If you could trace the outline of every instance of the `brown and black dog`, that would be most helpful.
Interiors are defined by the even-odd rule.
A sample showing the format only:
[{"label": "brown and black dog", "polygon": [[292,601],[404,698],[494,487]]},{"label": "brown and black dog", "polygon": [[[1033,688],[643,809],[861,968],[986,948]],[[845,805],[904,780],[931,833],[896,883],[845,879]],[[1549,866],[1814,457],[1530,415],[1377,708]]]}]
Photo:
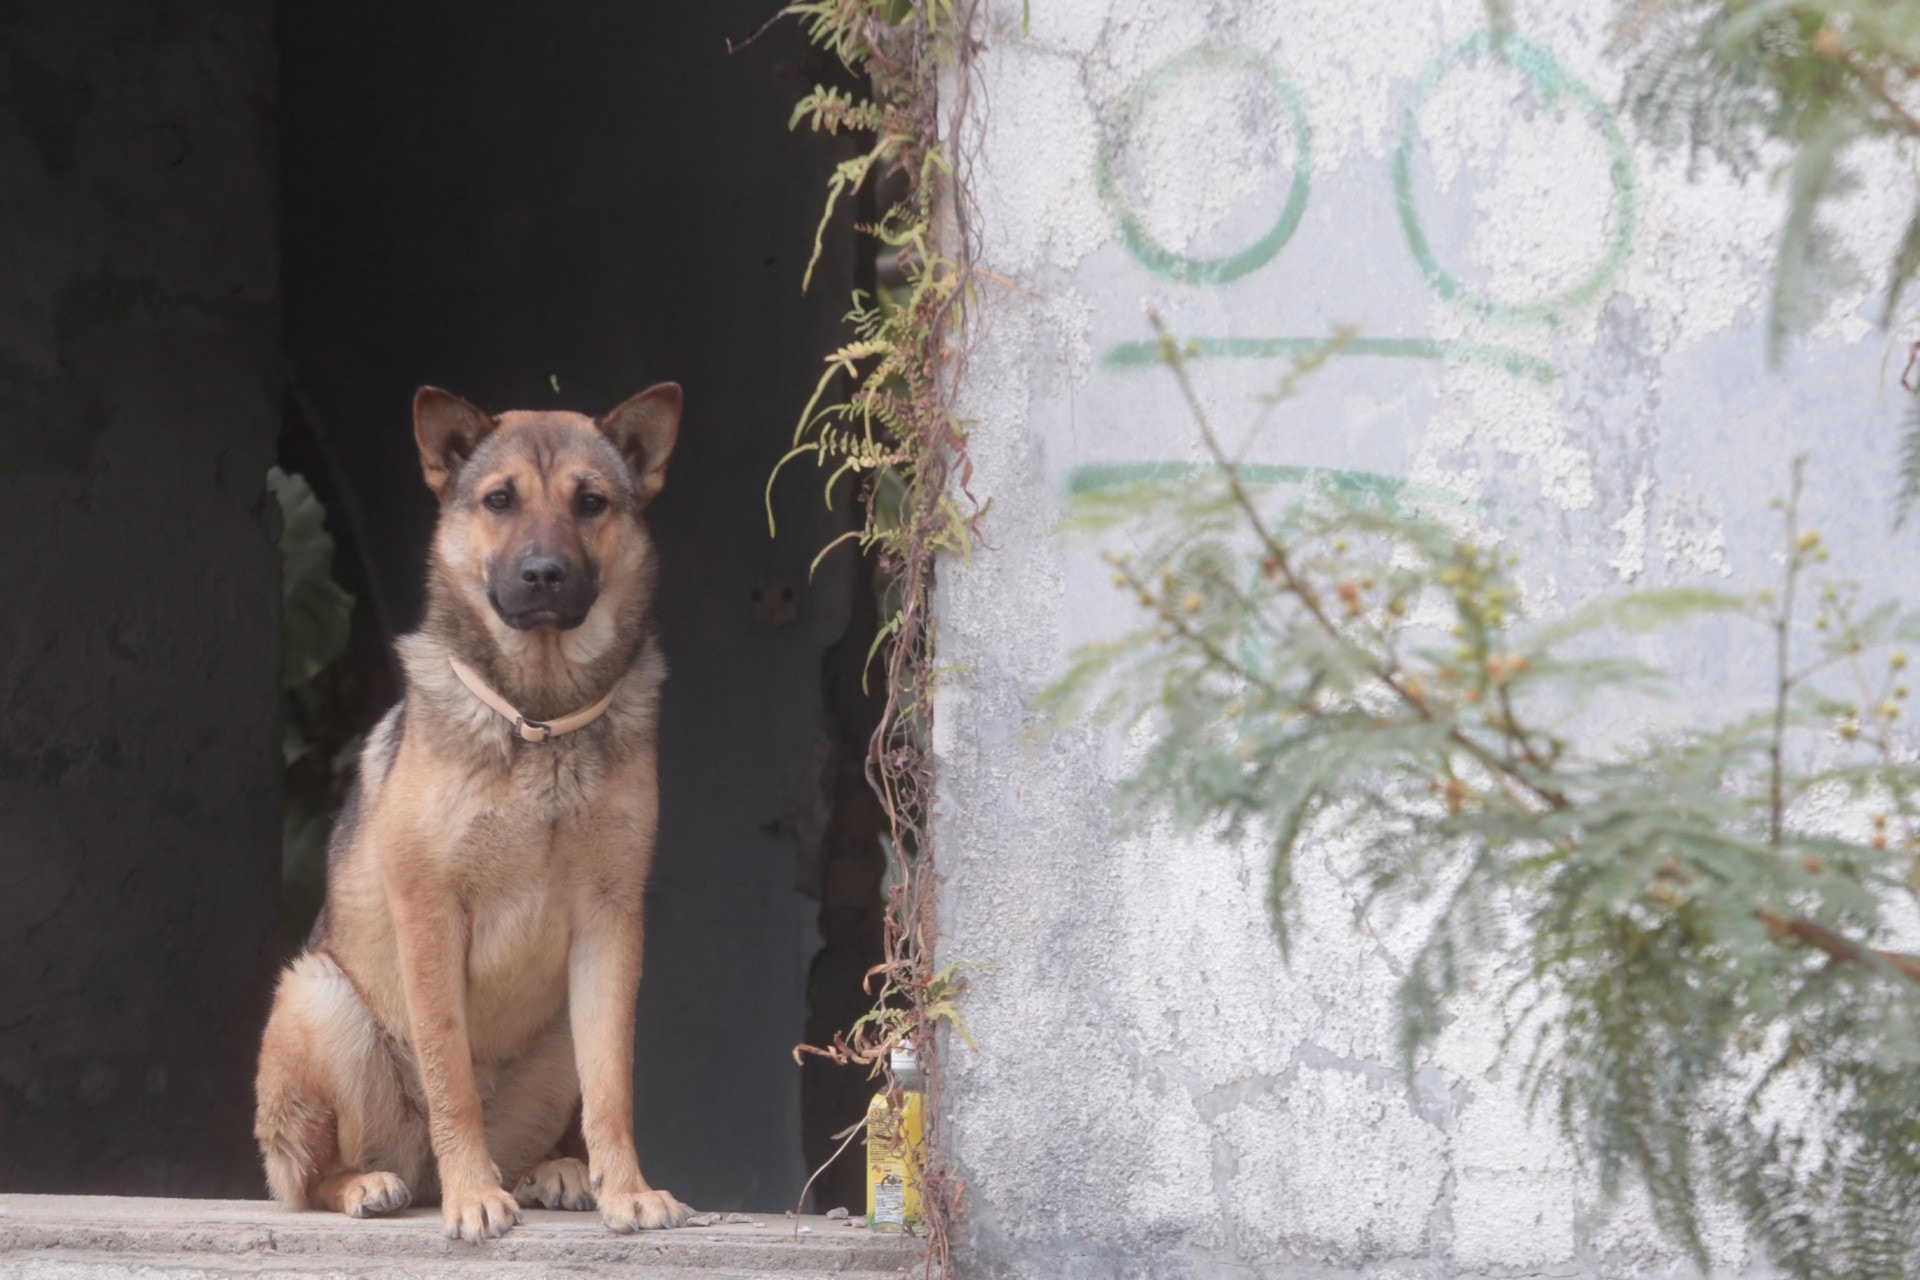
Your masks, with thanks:
[{"label": "brown and black dog", "polygon": [[[665,671],[654,624],[655,552],[642,512],[661,489],[682,413],[680,388],[661,383],[597,420],[566,412],[485,413],[453,394],[427,387],[414,398],[414,429],[427,482],[440,500],[422,629],[397,641],[407,692],[366,739],[357,784],[331,839],[326,903],[305,951],[282,976],[261,1050],[255,1128],[273,1195],[283,1204],[369,1216],[438,1197],[447,1234],[477,1242],[517,1223],[521,1204],[599,1210],[615,1232],[680,1225],[690,1210],[643,1179],[633,1142],[633,1059],[644,889],[656,839],[658,695]],[[588,1162],[559,1151],[577,1112]]]}]

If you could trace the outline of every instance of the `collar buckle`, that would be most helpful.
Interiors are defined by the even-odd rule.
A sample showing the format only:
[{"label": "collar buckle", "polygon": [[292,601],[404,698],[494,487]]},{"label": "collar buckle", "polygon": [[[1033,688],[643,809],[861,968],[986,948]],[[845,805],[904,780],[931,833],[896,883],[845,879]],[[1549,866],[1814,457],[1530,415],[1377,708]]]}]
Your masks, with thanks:
[{"label": "collar buckle", "polygon": [[[543,745],[551,741],[554,734],[552,725],[545,722],[530,720],[522,715],[515,718],[515,727],[522,740],[530,743]],[[539,736],[535,736],[536,730]]]}]

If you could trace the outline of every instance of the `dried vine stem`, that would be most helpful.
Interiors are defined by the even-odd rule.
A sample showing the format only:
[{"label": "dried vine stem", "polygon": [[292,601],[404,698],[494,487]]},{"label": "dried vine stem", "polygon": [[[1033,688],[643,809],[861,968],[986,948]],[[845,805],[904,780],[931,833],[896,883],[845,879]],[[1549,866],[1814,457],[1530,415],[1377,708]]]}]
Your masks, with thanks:
[{"label": "dried vine stem", "polygon": [[967,493],[966,433],[953,404],[969,345],[967,306],[973,281],[969,152],[952,141],[969,138],[975,0],[796,0],[782,12],[803,22],[812,41],[868,83],[868,98],[820,85],[797,103],[792,124],[871,138],[869,149],[835,167],[815,247],[815,261],[837,204],[869,183],[892,179],[905,188],[868,232],[894,257],[903,287],[856,295],[849,318],[856,339],[826,357],[826,370],[797,424],[791,448],[767,481],[770,528],[772,484],[787,464],[809,457],[826,473],[826,502],[843,476],[855,479],[865,503],[862,527],[821,551],[850,540],[875,558],[883,619],[874,647],[886,680],[882,713],[869,745],[865,773],[886,814],[890,871],[882,960],[866,976],[874,1007],[825,1046],[798,1045],[794,1052],[867,1067],[897,1094],[888,1059],[895,1046],[912,1043],[929,1093],[921,1184],[928,1277],[952,1275],[951,1228],[963,1187],[941,1160],[938,1027],[943,1021],[965,1035],[954,1004],[964,981],[934,966],[934,838],[928,820],[933,782],[931,592],[938,553],[969,553],[980,508]]}]

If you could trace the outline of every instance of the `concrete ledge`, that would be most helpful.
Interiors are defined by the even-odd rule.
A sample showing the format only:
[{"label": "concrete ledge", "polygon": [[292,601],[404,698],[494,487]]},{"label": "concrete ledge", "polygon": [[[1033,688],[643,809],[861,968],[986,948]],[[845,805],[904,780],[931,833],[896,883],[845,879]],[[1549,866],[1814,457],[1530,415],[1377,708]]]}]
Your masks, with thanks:
[{"label": "concrete ledge", "polygon": [[40,1280],[227,1280],[239,1276],[326,1277],[342,1280],[437,1280],[459,1276],[555,1277],[644,1276],[652,1280],[805,1280],[815,1277],[874,1280],[918,1269],[918,1242],[813,1216],[799,1220],[809,1230],[795,1238],[794,1222],[781,1216],[751,1215],[755,1223],[686,1228],[621,1237],[605,1230],[596,1214],[529,1210],[524,1223],[499,1240],[475,1247],[443,1238],[436,1208],[413,1209],[379,1219],[355,1220],[323,1212],[289,1213],[268,1202],[14,1195],[0,1195],[0,1277]]}]

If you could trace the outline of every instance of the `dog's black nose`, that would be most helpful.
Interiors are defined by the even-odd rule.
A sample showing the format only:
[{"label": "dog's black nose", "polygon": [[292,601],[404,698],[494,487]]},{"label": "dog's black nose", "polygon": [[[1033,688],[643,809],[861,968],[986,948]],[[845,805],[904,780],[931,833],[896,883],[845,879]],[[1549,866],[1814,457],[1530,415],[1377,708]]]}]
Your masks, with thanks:
[{"label": "dog's black nose", "polygon": [[547,556],[532,556],[521,561],[519,569],[521,581],[531,587],[553,590],[559,588],[567,579],[567,567],[565,561],[557,557]]},{"label": "dog's black nose", "polygon": [[556,627],[563,630],[580,625],[597,598],[597,575],[594,563],[536,547],[529,547],[501,559],[488,573],[488,594],[495,610],[508,625],[524,630],[537,627]]}]

